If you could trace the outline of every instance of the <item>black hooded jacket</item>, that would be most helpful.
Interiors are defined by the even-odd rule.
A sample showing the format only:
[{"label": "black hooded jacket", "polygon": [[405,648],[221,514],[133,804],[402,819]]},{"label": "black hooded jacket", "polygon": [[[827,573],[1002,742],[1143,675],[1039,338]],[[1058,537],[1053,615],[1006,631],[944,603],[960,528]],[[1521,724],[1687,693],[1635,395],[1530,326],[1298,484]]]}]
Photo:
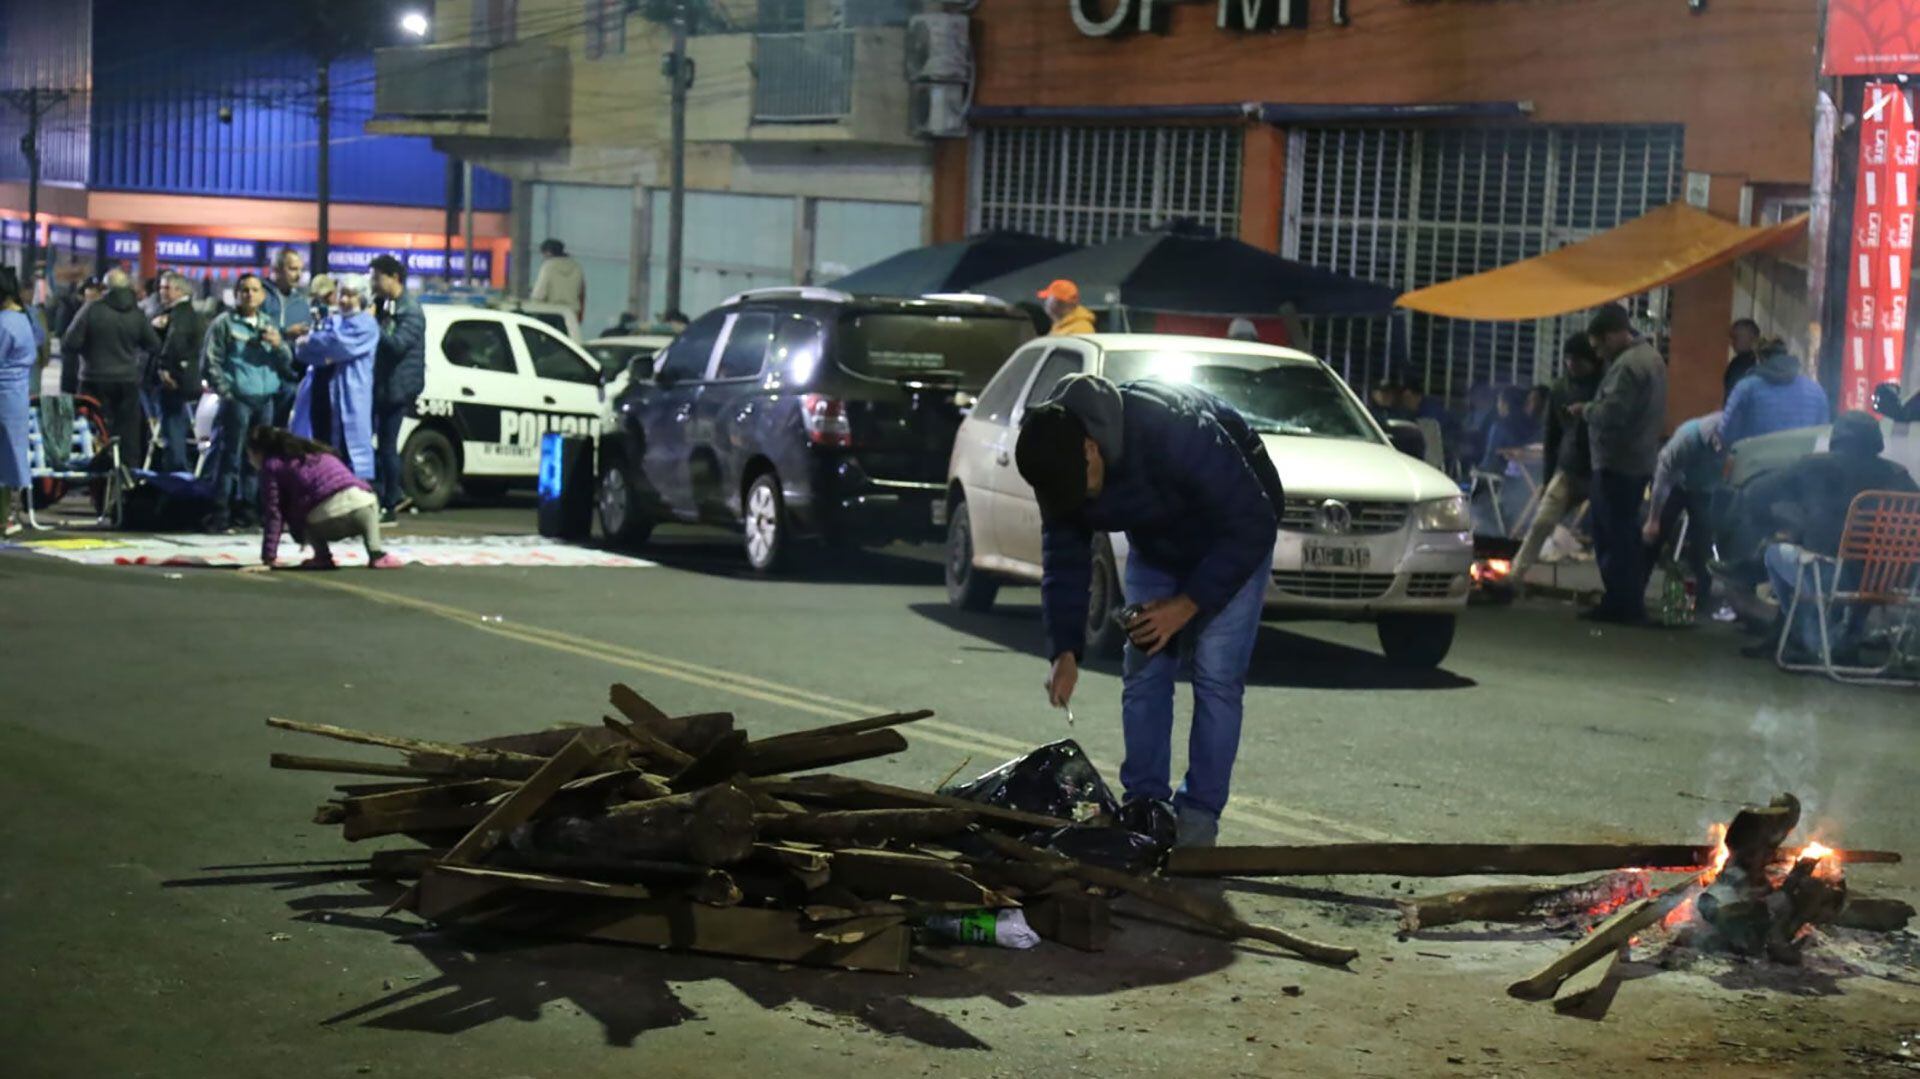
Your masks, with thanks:
[{"label": "black hooded jacket", "polygon": [[111,288],[100,301],[91,304],[74,320],[62,340],[64,363],[78,357],[82,381],[109,383],[135,383],[140,375],[140,352],[158,353],[162,346],[161,340],[134,298],[131,289],[124,287]]},{"label": "black hooded jacket", "polygon": [[1741,497],[1770,521],[1775,534],[1785,534],[1805,549],[1828,556],[1836,555],[1850,506],[1857,495],[1867,490],[1917,491],[1920,487],[1901,464],[1879,456],[1885,443],[1878,421],[1868,413],[1856,411],[1840,415],[1832,429],[1830,452],[1811,454],[1785,467],[1752,479]]}]

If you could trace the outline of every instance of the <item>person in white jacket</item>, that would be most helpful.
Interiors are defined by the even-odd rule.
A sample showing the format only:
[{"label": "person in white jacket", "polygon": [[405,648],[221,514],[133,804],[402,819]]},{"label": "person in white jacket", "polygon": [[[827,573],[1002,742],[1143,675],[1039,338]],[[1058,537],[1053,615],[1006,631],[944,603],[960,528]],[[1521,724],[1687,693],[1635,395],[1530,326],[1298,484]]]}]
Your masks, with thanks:
[{"label": "person in white jacket", "polygon": [[584,273],[578,262],[566,254],[565,246],[559,239],[549,238],[539,246],[543,257],[529,299],[536,302],[558,303],[573,308],[577,318],[584,319],[586,288]]}]

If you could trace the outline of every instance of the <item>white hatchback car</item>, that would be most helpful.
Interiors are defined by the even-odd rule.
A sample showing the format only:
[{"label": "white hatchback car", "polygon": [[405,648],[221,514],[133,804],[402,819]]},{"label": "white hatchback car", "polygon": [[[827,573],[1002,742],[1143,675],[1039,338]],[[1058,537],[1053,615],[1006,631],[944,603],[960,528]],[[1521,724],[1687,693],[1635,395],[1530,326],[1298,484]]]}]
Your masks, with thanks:
[{"label": "white hatchback car", "polygon": [[[1014,443],[1026,408],[1045,399],[1067,374],[1086,372],[1121,383],[1146,378],[1197,385],[1229,401],[1260,432],[1287,493],[1267,596],[1269,611],[1285,615],[1374,621],[1388,659],[1411,666],[1436,667],[1450,650],[1457,615],[1467,604],[1473,547],[1468,510],[1457,486],[1447,475],[1398,449],[1337,374],[1314,357],[1291,349],[1211,338],[1131,334],[1039,338],[1015,353],[983,391],[959,431],[949,469],[947,581],[950,602],[965,609],[986,610],[1003,580],[1037,582],[1041,575],[1041,524],[1032,491],[1013,465]],[[1088,647],[1111,654],[1124,642],[1112,614],[1124,605],[1119,585],[1126,555],[1124,534],[1097,541]]]}]

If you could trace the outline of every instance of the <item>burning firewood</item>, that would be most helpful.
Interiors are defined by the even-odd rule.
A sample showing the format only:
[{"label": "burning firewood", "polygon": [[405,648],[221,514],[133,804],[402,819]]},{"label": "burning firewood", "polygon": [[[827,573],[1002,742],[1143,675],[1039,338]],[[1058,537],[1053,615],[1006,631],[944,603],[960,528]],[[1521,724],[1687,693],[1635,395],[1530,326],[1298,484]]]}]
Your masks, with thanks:
[{"label": "burning firewood", "polygon": [[1396,902],[1401,914],[1401,931],[1407,933],[1466,921],[1521,922],[1587,913],[1610,913],[1628,902],[1647,897],[1656,885],[1645,871],[1618,871],[1576,884],[1537,884],[1497,885],[1412,898]]}]

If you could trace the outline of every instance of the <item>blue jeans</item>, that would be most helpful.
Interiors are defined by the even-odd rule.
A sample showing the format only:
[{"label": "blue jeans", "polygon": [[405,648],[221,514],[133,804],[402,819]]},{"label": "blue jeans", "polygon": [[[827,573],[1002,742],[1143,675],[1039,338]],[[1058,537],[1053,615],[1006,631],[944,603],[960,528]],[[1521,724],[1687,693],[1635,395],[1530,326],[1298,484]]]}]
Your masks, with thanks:
[{"label": "blue jeans", "polygon": [[157,392],[159,431],[161,446],[156,464],[160,472],[187,472],[193,469],[187,448],[193,439],[192,415],[198,396],[163,389]]},{"label": "blue jeans", "polygon": [[[1799,578],[1802,549],[1792,544],[1774,543],[1766,547],[1763,560],[1783,618],[1794,599],[1796,582]],[[1817,657],[1822,653],[1818,606],[1810,594],[1802,597],[1789,631],[1791,643]],[[1833,653],[1843,650],[1852,638],[1852,624],[1847,611],[1843,609],[1835,612],[1828,625],[1828,639]],[[1830,595],[1836,588],[1836,567],[1832,562],[1816,561],[1809,566],[1809,578],[1817,574],[1822,589]]]},{"label": "blue jeans", "polygon": [[1631,475],[1609,470],[1598,470],[1594,475],[1590,492],[1593,535],[1596,557],[1605,592],[1597,610],[1632,620],[1645,616],[1644,596],[1648,575],[1643,568],[1644,544],[1640,528],[1640,511],[1649,477]]},{"label": "blue jeans", "polygon": [[251,428],[271,425],[275,398],[271,396],[234,396],[221,399],[215,439],[215,518],[223,520],[255,513],[258,498],[257,475],[246,453],[246,441]]},{"label": "blue jeans", "polygon": [[[1192,621],[1172,644],[1150,657],[1128,642],[1124,659],[1123,722],[1125,753],[1120,776],[1127,798],[1169,799],[1175,678],[1181,667],[1190,667],[1194,701],[1186,777],[1173,801],[1181,809],[1194,808],[1217,818],[1227,802],[1232,770],[1239,746],[1246,677],[1261,619],[1269,570],[1263,565],[1218,613]],[[1142,603],[1179,594],[1181,581],[1135,556],[1127,561],[1123,590],[1128,603]]]},{"label": "blue jeans", "polygon": [[376,477],[373,488],[383,510],[391,510],[405,497],[401,476],[400,448],[398,444],[400,427],[408,412],[408,405],[382,405],[375,407],[375,435],[377,443],[375,462]]}]

